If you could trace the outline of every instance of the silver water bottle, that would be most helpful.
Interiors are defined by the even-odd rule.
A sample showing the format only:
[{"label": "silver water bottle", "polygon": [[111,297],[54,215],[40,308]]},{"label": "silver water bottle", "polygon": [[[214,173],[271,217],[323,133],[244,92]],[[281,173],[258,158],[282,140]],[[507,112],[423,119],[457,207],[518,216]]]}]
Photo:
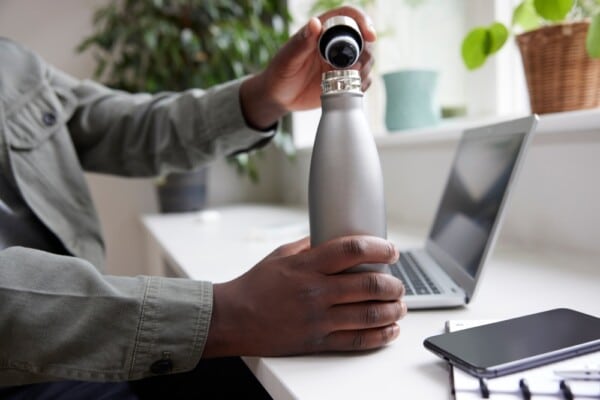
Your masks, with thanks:
[{"label": "silver water bottle", "polygon": [[[331,70],[323,74],[322,87],[322,113],[317,132],[311,159],[309,181],[309,216],[311,245],[315,246],[334,238],[349,235],[370,235],[386,238],[386,217],[383,180],[378,152],[363,109],[363,94],[361,90],[361,79],[357,70]],[[380,264],[371,264],[352,267],[350,272],[367,271],[389,272],[389,266]]]}]

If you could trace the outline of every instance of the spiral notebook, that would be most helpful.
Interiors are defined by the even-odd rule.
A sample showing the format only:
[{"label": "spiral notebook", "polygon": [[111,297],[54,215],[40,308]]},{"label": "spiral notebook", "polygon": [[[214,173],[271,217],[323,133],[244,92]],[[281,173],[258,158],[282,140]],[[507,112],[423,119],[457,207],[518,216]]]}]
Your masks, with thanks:
[{"label": "spiral notebook", "polygon": [[[498,400],[521,399],[600,399],[600,381],[596,380],[568,379],[560,376],[555,372],[562,371],[596,369],[600,368],[600,351],[521,372],[492,379],[481,380],[449,365],[452,390],[455,400],[470,400],[486,398]],[[446,322],[446,331],[450,332],[494,322],[490,320],[465,320],[461,321],[455,320]]]}]

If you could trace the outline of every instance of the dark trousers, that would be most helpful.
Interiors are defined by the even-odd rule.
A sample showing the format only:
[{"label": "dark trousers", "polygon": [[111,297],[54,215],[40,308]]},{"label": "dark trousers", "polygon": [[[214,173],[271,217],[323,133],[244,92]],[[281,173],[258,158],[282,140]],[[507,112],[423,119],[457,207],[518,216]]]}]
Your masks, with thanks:
[{"label": "dark trousers", "polygon": [[252,374],[240,358],[233,357],[210,360],[202,360],[194,370],[189,372],[148,378],[142,380],[127,382],[112,382],[106,383],[92,382],[64,381],[29,385],[6,388],[0,388],[0,399],[5,400],[135,400],[160,399],[179,400],[195,399],[232,399],[267,400],[272,399]]}]

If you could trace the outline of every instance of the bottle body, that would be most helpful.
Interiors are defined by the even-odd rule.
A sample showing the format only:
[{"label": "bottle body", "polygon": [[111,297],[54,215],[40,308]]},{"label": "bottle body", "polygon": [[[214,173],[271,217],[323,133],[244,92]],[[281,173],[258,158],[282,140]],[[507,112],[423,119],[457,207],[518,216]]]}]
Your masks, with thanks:
[{"label": "bottle body", "polygon": [[[309,180],[309,210],[311,245],[315,246],[337,237],[351,235],[370,235],[386,238],[387,234],[383,179],[377,149],[363,110],[363,95],[359,92],[341,92],[322,95],[322,115],[319,123],[311,160]],[[370,264],[353,267],[352,271],[369,270],[383,272],[390,271],[387,265]]]}]

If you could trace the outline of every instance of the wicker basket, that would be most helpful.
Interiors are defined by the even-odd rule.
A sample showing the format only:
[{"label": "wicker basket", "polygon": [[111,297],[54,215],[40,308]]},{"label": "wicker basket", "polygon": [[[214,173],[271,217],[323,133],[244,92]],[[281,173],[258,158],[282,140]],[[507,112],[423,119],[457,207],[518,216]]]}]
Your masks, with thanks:
[{"label": "wicker basket", "polygon": [[600,59],[593,59],[588,56],[585,45],[585,40],[589,25],[586,21],[568,24],[552,25],[521,34],[516,37],[521,54],[530,97],[531,111],[539,114],[600,107]]}]

